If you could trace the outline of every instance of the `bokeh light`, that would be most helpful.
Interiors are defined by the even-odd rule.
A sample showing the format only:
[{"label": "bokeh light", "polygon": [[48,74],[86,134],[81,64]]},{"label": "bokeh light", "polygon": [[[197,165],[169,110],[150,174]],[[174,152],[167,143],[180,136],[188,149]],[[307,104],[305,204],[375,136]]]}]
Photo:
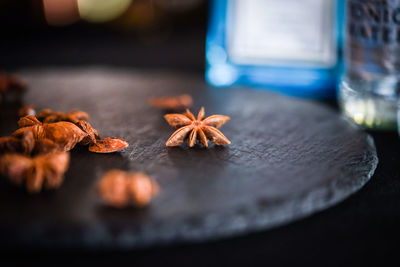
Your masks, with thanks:
[{"label": "bokeh light", "polygon": [[125,11],[126,11],[130,4],[131,4],[131,0],[77,0],[77,3],[80,16],[83,19],[92,22],[98,22],[96,23],[106,22],[114,19],[121,15]]},{"label": "bokeh light", "polygon": [[71,24],[79,20],[80,19],[78,10],[77,1],[75,0],[42,0],[43,8],[46,21],[49,25],[56,26],[63,26]]}]

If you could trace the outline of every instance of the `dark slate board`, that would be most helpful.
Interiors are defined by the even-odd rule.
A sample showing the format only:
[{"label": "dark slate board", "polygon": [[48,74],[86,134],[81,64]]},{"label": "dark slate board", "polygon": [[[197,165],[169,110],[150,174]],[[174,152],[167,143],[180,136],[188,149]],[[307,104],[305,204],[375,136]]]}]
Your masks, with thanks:
[{"label": "dark slate board", "polygon": [[[268,228],[292,221],[326,208],[342,200],[363,186],[373,174],[378,161],[373,141],[367,134],[332,110],[315,102],[290,98],[272,93],[245,89],[221,89],[208,87],[199,75],[163,73],[94,67],[90,68],[26,70],[19,73],[32,87],[24,97],[23,103],[36,105],[37,109],[48,108],[65,111],[75,108],[90,112],[92,124],[105,136],[121,136],[132,145],[120,153],[102,155],[90,153],[82,146],[72,151],[72,161],[63,185],[59,190],[32,196],[0,179],[0,234],[2,244],[12,245],[95,248],[132,248],[172,242],[209,240]],[[164,144],[173,131],[163,119],[163,112],[147,106],[147,98],[153,96],[170,95],[189,92],[195,99],[195,112],[204,104],[208,115],[217,113],[231,116],[231,120],[221,130],[233,143],[228,146],[190,149],[186,146],[168,149]],[[130,209],[116,210],[102,206],[93,189],[102,174],[112,168],[146,172],[159,182],[163,191],[148,208],[141,210]],[[1,104],[0,135],[8,135],[15,127],[18,104]]]}]

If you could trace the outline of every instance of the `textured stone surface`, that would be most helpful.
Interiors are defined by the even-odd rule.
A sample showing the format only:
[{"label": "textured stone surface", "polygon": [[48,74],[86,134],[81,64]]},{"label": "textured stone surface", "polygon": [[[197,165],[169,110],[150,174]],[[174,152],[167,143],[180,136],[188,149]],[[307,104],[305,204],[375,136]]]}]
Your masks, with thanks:
[{"label": "textured stone surface", "polygon": [[[131,146],[120,153],[101,155],[88,152],[83,146],[72,151],[71,164],[63,185],[58,191],[31,196],[0,179],[0,212],[5,219],[0,221],[1,241],[5,244],[36,246],[127,248],[181,241],[196,241],[212,239],[268,228],[300,218],[337,203],[363,186],[371,176],[378,162],[373,141],[369,136],[332,110],[315,102],[290,98],[266,92],[241,89],[223,89],[209,88],[198,75],[158,73],[103,68],[80,68],[59,70],[27,70],[20,73],[31,86],[31,90],[24,97],[24,104],[34,104],[38,109],[49,108],[65,111],[75,108],[87,111],[91,116],[91,123],[102,135],[124,137]],[[232,142],[230,146],[188,149],[187,145],[169,149],[163,145],[173,131],[164,120],[162,112],[147,105],[147,97],[173,94],[188,93],[194,97],[194,113],[204,104],[207,115],[218,114],[230,115],[231,119],[221,130]],[[145,210],[114,210],[102,206],[94,191],[94,186],[103,173],[112,168],[145,172],[158,181],[163,190]],[[0,109],[0,135],[8,135],[16,126],[16,112],[19,104],[1,104]]]}]

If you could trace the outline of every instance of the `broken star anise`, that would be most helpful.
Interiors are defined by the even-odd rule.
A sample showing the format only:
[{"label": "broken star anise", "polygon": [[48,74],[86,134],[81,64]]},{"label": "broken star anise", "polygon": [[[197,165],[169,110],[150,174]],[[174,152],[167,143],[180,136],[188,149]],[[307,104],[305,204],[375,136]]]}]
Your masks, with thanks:
[{"label": "broken star anise", "polygon": [[84,121],[88,121],[89,120],[89,116],[86,112],[78,110],[73,110],[69,112],[65,113],[64,113],[60,111],[53,112],[53,111],[49,109],[45,109],[38,113],[36,117],[42,122],[47,123],[63,121],[68,121],[76,124],[77,123],[82,120]]},{"label": "broken star anise", "polygon": [[155,195],[159,194],[159,187],[157,183],[146,175],[142,173],[129,173],[119,170],[114,169],[109,171],[103,176],[98,184],[97,189],[98,192],[106,204],[113,207],[122,208],[127,206],[130,204],[137,207],[143,207],[147,205]]},{"label": "broken star anise", "polygon": [[167,141],[165,146],[177,146],[184,142],[187,136],[188,138],[188,143],[189,147],[193,147],[198,139],[205,147],[208,147],[208,140],[218,145],[230,144],[230,142],[218,129],[230,119],[230,117],[222,115],[213,115],[205,118],[204,106],[199,111],[197,118],[188,110],[182,114],[166,114],[164,117],[170,125],[177,129]]},{"label": "broken star anise", "polygon": [[188,108],[192,105],[193,101],[191,96],[187,94],[182,94],[184,95],[171,96],[152,98],[149,99],[149,104],[154,107],[166,110],[172,110],[177,111],[184,110]]}]

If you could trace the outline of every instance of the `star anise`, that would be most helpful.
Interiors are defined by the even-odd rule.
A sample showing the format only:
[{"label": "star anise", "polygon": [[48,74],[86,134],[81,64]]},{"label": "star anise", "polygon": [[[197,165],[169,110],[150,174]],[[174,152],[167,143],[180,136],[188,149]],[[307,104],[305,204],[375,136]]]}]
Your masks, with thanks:
[{"label": "star anise", "polygon": [[[18,125],[22,128],[15,131],[11,136],[15,138],[30,141],[27,137],[31,137],[33,143],[44,139],[48,139],[58,145],[61,151],[68,151],[74,148],[76,144],[86,145],[90,145],[90,151],[98,153],[111,153],[127,147],[129,144],[120,138],[108,138],[100,139],[98,132],[87,121],[81,120],[74,124],[74,123],[66,121],[62,121],[51,123],[41,123],[35,116],[29,115],[19,119]],[[25,151],[31,151],[33,147],[30,142],[20,143],[22,147]],[[98,146],[94,146],[97,142],[101,142]],[[0,150],[2,145],[0,141]],[[30,146],[25,145],[23,144],[29,144]]]},{"label": "star anise", "polygon": [[35,140],[33,131],[25,131],[19,136],[0,137],[0,174],[16,185],[24,185],[29,193],[39,192],[43,187],[50,189],[58,188],[61,184],[63,180],[63,174],[67,171],[69,160],[69,153],[65,152],[59,150],[59,145],[49,139],[43,138]]},{"label": "star anise", "polygon": [[183,110],[188,108],[192,105],[193,101],[191,96],[187,94],[183,94],[183,95],[165,97],[151,98],[149,100],[149,104],[154,107],[166,110],[172,110],[176,111]]},{"label": "star anise", "polygon": [[31,153],[34,147],[34,139],[32,135],[32,133],[28,132],[26,134],[22,134],[19,138],[11,136],[0,137],[0,154],[11,153],[18,153],[27,154],[27,155]]},{"label": "star anise", "polygon": [[[19,116],[21,117],[18,123],[19,127],[24,127],[29,126],[29,124],[33,125],[39,123],[39,122],[46,123],[69,122],[73,123],[85,132],[87,135],[81,142],[81,144],[86,145],[96,143],[96,140],[100,139],[100,136],[96,129],[93,128],[88,121],[89,120],[89,116],[86,112],[77,110],[73,110],[67,113],[59,112],[61,111],[54,112],[49,109],[43,109],[38,115],[28,114],[24,115],[25,117]],[[20,116],[28,112],[26,111],[33,111],[30,113],[34,113],[33,106],[28,106],[20,109]],[[32,110],[27,109],[31,107]],[[29,115],[34,115],[32,116],[27,116]]]},{"label": "star anise", "polygon": [[74,123],[76,123],[82,120],[84,121],[88,121],[89,120],[89,116],[86,112],[78,110],[73,110],[69,112],[65,113],[64,113],[60,111],[53,112],[53,111],[49,109],[45,109],[38,113],[36,117],[42,122],[47,123],[63,121],[68,121]]},{"label": "star anise", "polygon": [[0,156],[0,173],[7,178],[13,183],[17,185],[23,185],[24,183],[28,192],[33,193],[40,192],[43,186],[47,189],[57,189],[62,183],[64,174],[68,168],[69,162],[69,153],[65,152],[55,152],[53,153],[40,154],[36,156],[32,157],[19,154],[15,154],[11,153]]},{"label": "star anise", "polygon": [[230,117],[222,115],[213,115],[205,118],[205,114],[204,107],[202,107],[199,112],[197,118],[188,110],[182,114],[166,114],[164,117],[171,126],[177,129],[167,141],[165,146],[177,146],[183,143],[187,136],[188,138],[188,143],[189,147],[193,147],[198,139],[205,147],[208,147],[208,140],[218,145],[230,144],[230,142],[218,129],[230,119]]},{"label": "star anise", "polygon": [[[43,187],[50,189],[58,188],[61,184],[63,180],[63,175],[67,170],[69,162],[69,155],[68,151],[75,147],[76,144],[89,145],[89,150],[93,152],[102,153],[109,153],[117,151],[128,146],[128,143],[121,138],[110,137],[101,139],[97,131],[85,120],[89,118],[86,112],[74,111],[67,113],[51,113],[47,117],[42,114],[43,118],[47,118],[51,117],[54,119],[48,119],[49,123],[40,121],[33,115],[27,115],[21,118],[18,122],[19,129],[14,132],[11,136],[0,137],[0,174],[15,184],[20,185],[24,185],[30,193],[40,192]],[[140,180],[138,185],[132,185],[138,182],[129,182],[130,191],[134,190],[136,195],[132,196],[139,205],[145,204],[147,195],[143,195],[143,184]],[[21,115],[29,114],[33,107],[29,106],[20,110]],[[57,121],[61,119],[66,119],[70,121]]]},{"label": "star anise", "polygon": [[24,117],[28,115],[32,115],[34,116],[36,115],[36,111],[33,105],[29,105],[25,106],[19,109],[18,114],[19,117]]},{"label": "star anise", "polygon": [[84,138],[88,136],[88,134],[80,128],[74,124],[70,122],[64,122],[64,121],[53,123],[42,123],[36,119],[36,117],[28,115],[29,116],[24,117],[19,120],[18,124],[21,128],[15,131],[12,135],[12,137],[21,138],[26,135],[30,132],[35,142],[44,139],[48,139],[52,141],[58,145],[60,150],[64,151],[68,151],[74,148],[76,144],[77,144],[84,140]]},{"label": "star anise", "polygon": [[44,138],[37,140],[36,141],[31,131],[27,131],[16,137],[12,136],[0,137],[0,154],[14,153],[25,154],[25,155],[51,153],[49,152],[54,152],[60,149],[58,145],[51,140]]},{"label": "star anise", "polygon": [[106,204],[118,208],[122,208],[130,204],[137,207],[143,207],[147,205],[153,197],[159,193],[159,187],[157,183],[146,175],[142,173],[129,173],[119,170],[109,170],[102,178],[98,184],[97,189],[98,192]]}]

